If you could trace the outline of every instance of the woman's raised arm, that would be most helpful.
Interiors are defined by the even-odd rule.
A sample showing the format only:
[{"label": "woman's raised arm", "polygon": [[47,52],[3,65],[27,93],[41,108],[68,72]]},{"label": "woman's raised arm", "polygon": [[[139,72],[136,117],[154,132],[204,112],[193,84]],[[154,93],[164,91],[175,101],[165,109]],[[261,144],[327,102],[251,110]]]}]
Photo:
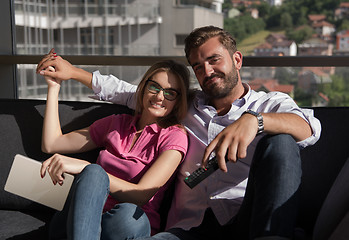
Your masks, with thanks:
[{"label": "woman's raised arm", "polygon": [[[45,113],[43,125],[42,138],[42,151],[49,153],[74,153],[87,151],[92,149],[96,147],[89,134],[88,128],[83,129],[64,134],[62,132],[60,123],[59,118],[58,101],[61,82],[49,77],[45,77],[48,87],[47,99]],[[54,71],[54,68],[50,67],[49,68],[50,71]]]}]

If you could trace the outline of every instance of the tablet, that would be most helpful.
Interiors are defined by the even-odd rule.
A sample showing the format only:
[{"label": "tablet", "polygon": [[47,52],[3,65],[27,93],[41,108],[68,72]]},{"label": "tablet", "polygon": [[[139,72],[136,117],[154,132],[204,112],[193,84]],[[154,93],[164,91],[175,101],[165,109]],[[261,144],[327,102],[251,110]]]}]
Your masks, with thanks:
[{"label": "tablet", "polygon": [[64,174],[65,179],[62,186],[58,184],[54,185],[48,173],[44,178],[41,178],[40,171],[42,163],[22,155],[17,154],[14,159],[9,175],[6,182],[4,190],[17,195],[52,208],[61,211],[63,208],[67,197],[74,179],[74,176],[70,174]]}]

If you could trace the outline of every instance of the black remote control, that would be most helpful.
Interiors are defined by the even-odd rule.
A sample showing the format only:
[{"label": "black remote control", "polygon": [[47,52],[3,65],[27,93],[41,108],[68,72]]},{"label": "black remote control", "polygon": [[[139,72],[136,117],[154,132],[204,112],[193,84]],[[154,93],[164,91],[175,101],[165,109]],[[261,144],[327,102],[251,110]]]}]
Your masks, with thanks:
[{"label": "black remote control", "polygon": [[203,180],[206,178],[218,169],[218,163],[215,156],[208,161],[206,168],[200,167],[187,177],[184,180],[184,181],[191,189],[193,188]]}]

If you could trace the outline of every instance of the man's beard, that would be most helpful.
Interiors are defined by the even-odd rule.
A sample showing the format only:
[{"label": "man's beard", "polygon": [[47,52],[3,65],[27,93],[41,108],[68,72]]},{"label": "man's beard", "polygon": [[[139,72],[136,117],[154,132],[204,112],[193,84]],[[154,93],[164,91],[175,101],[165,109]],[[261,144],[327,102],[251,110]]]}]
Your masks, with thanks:
[{"label": "man's beard", "polygon": [[[232,71],[227,74],[221,73],[215,73],[209,77],[206,77],[204,80],[202,90],[212,99],[220,99],[225,97],[229,95],[234,87],[237,85],[238,81],[238,77],[237,70],[233,68]],[[221,78],[224,82],[214,83],[210,84],[209,86],[205,86],[205,83],[210,80],[215,77]]]}]

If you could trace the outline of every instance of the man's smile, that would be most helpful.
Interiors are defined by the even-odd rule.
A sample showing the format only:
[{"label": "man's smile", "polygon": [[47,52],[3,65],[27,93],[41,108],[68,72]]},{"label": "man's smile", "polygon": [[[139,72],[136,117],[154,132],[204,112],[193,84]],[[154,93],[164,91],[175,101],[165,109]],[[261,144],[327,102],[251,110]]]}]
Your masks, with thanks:
[{"label": "man's smile", "polygon": [[217,73],[210,76],[211,77],[207,77],[204,79],[204,83],[203,83],[205,87],[206,87],[213,84],[219,80],[219,79],[223,79],[224,78],[224,74],[221,74]]}]

